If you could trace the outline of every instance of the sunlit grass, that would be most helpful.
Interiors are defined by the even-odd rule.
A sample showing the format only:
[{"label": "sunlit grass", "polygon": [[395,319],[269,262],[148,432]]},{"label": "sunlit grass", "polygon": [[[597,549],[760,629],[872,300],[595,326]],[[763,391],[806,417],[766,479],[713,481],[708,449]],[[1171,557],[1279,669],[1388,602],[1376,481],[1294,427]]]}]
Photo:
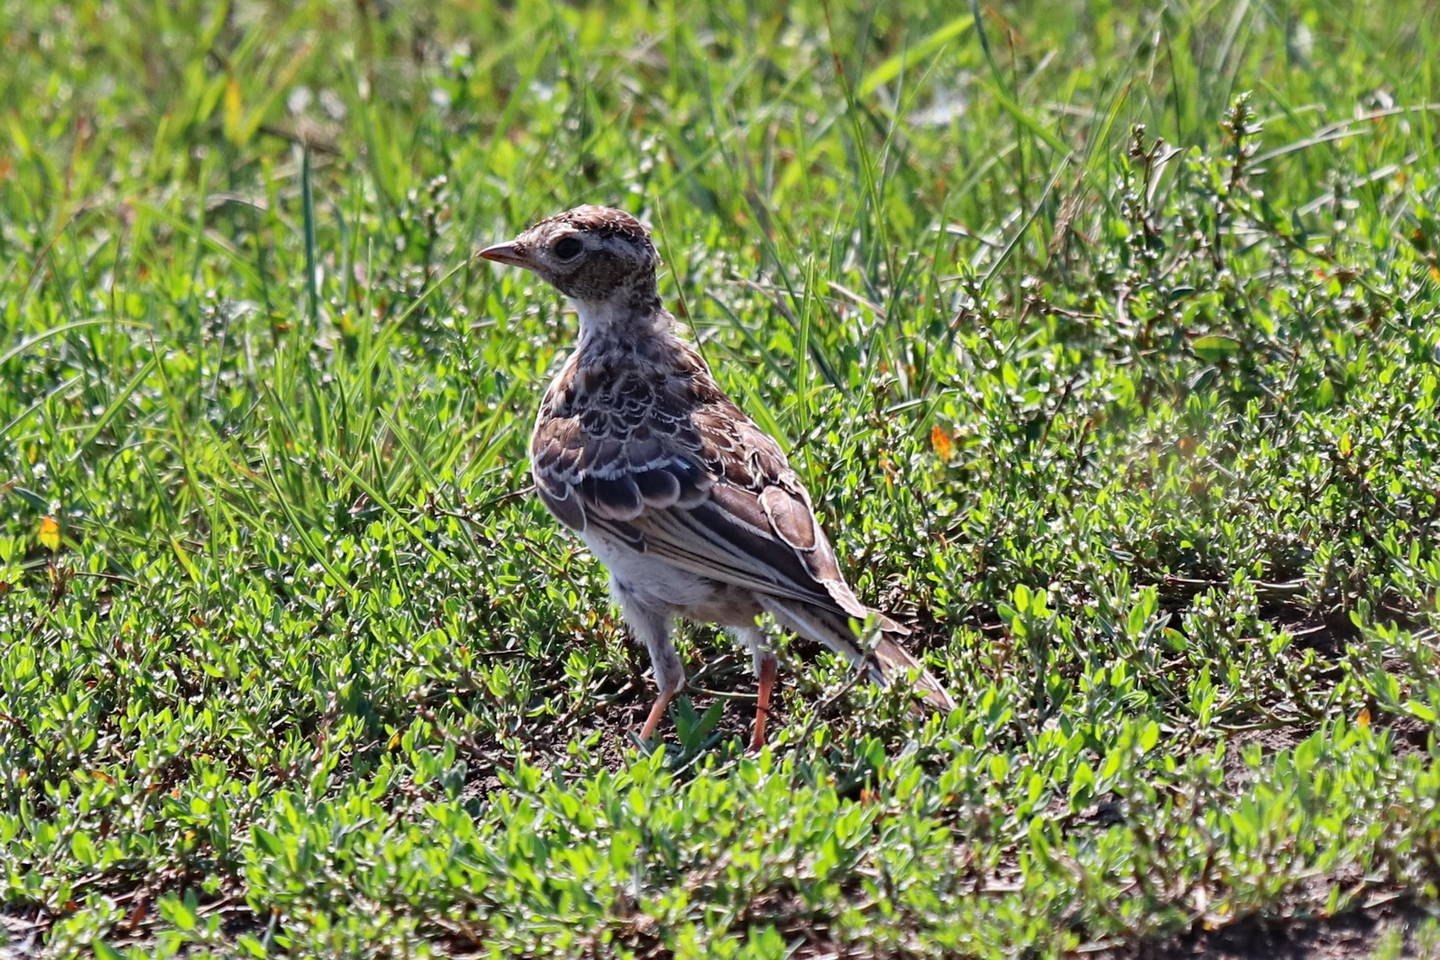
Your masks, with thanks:
[{"label": "sunlit grass", "polygon": [[[1440,854],[1436,584],[1440,584],[1440,260],[1435,17],[1424,4],[1016,4],[997,7],[744,5],[80,4],[16,6],[0,50],[0,576],[0,953],[70,955],[997,956],[1200,956],[1214,937],[1313,932],[1340,916],[1376,921],[1364,953],[1434,948]],[[526,496],[525,436],[546,377],[573,337],[573,321],[549,289],[471,259],[473,248],[580,201],[624,205],[653,224],[666,267],[661,290],[735,397],[792,452],[861,595],[904,618],[962,706],[926,722],[799,644],[788,650],[772,750],[744,757],[748,660],[721,635],[682,633],[694,689],[654,753],[633,742],[650,683],[607,604],[603,571]]]}]

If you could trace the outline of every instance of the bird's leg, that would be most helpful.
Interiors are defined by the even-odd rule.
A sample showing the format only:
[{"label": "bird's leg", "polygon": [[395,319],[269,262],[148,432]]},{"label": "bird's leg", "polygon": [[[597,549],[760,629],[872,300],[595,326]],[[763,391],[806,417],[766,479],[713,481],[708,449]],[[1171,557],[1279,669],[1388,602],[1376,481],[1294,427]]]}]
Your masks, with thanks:
[{"label": "bird's leg", "polygon": [[646,741],[651,740],[660,721],[663,717],[666,709],[673,695],[662,690],[657,697],[639,734],[640,739]]},{"label": "bird's leg", "polygon": [[749,747],[751,752],[756,752],[763,746],[773,688],[776,681],[778,662],[769,639],[759,625],[731,628],[730,632],[744,643],[751,652],[753,669],[758,679],[757,702],[753,732]]},{"label": "bird's leg", "polygon": [[751,752],[758,752],[764,744],[766,726],[770,710],[771,695],[776,679],[778,662],[774,654],[768,652],[759,660],[757,704],[753,733],[749,748]]},{"label": "bird's leg", "polygon": [[671,619],[669,611],[644,604],[620,582],[612,578],[612,592],[620,606],[625,620],[638,640],[644,644],[650,654],[657,691],[657,697],[640,732],[640,739],[648,741],[653,737],[669,703],[685,683],[685,671],[671,639]]}]

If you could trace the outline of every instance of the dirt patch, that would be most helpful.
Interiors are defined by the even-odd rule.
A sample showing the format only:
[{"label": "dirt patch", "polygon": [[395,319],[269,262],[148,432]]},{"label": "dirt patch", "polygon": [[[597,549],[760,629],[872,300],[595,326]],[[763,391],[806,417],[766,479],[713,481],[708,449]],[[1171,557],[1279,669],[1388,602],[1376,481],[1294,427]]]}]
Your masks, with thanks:
[{"label": "dirt patch", "polygon": [[1250,786],[1257,771],[1246,765],[1242,756],[1245,748],[1253,744],[1259,745],[1263,755],[1268,758],[1281,751],[1293,748],[1315,732],[1316,726],[1296,724],[1262,728],[1242,731],[1230,737],[1227,742],[1224,766],[1225,784],[1233,792]]},{"label": "dirt patch", "polygon": [[[672,702],[657,732],[660,744],[676,757],[675,768],[683,770],[692,755],[716,751],[742,751],[748,745],[754,720],[756,683],[747,654],[720,648],[717,644],[687,651],[688,687]],[[599,738],[590,749],[604,768],[614,772],[626,767],[630,750],[645,747],[636,740],[657,693],[644,664],[636,662],[630,675],[616,674],[577,704],[568,714],[535,720],[515,735],[526,762],[551,770],[588,769],[584,763],[577,767],[569,756],[572,742],[599,732]],[[499,773],[514,764],[513,751],[492,737],[474,741],[445,732],[445,725],[432,714],[428,717],[463,753],[472,766],[465,793],[468,800],[480,800],[500,786]],[[780,731],[790,719],[786,700],[795,695],[793,674],[787,673],[783,663],[771,706],[770,731]],[[683,743],[680,732],[686,716],[692,726],[719,703],[720,710],[714,726],[699,735],[699,743]]]},{"label": "dirt patch", "polygon": [[1301,960],[1368,960],[1385,941],[1398,936],[1401,944],[1400,957],[1432,960],[1419,954],[1415,931],[1428,914],[1402,895],[1374,898],[1370,904],[1327,918],[1295,918],[1281,919],[1257,916],[1245,917],[1216,930],[1196,930],[1164,941],[1145,943],[1098,955],[1108,960]]},{"label": "dirt patch", "polygon": [[[1319,726],[1315,724],[1292,724],[1241,731],[1228,739],[1224,767],[1226,784],[1233,792],[1248,787],[1252,782],[1256,771],[1245,764],[1242,758],[1244,747],[1258,743],[1264,756],[1268,758],[1281,751],[1291,749],[1313,734]],[[1383,716],[1374,721],[1378,726],[1382,725],[1391,734],[1394,755],[1398,757],[1427,752],[1436,731],[1434,727],[1412,717]]]},{"label": "dirt patch", "polygon": [[1417,753],[1429,752],[1432,738],[1440,738],[1440,734],[1436,727],[1413,717],[1398,717],[1387,723],[1386,727],[1393,736],[1393,752],[1395,756],[1401,757]]}]

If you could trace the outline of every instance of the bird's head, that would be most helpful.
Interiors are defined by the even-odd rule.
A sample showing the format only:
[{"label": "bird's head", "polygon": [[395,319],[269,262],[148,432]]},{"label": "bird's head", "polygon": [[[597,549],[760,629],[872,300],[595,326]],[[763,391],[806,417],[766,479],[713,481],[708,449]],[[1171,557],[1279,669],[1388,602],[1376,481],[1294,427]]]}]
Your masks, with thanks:
[{"label": "bird's head", "polygon": [[577,207],[538,222],[512,240],[482,249],[477,255],[487,260],[527,268],[579,304],[583,315],[587,306],[594,310],[627,309],[646,313],[660,309],[656,288],[656,269],[660,259],[645,227],[628,213],[612,208],[588,205]]}]

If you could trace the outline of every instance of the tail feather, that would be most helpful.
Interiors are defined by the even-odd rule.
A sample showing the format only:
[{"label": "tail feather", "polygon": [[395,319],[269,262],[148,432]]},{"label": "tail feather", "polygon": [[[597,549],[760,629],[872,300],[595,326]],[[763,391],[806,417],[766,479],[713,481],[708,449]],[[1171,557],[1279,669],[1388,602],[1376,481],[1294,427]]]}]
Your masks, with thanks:
[{"label": "tail feather", "polygon": [[781,625],[804,637],[821,643],[855,663],[866,662],[871,679],[886,687],[895,676],[914,671],[913,683],[930,706],[942,712],[953,710],[956,705],[949,693],[896,638],[908,634],[907,630],[881,614],[876,615],[880,628],[879,638],[869,656],[861,649],[849,615],[802,602],[760,596],[759,602]]},{"label": "tail feather", "polygon": [[891,674],[915,670],[914,683],[926,702],[939,712],[948,712],[956,708],[953,698],[934,676],[928,672],[916,658],[889,634],[882,633],[874,649],[874,659],[878,662],[880,672],[886,676],[881,682],[886,682]]}]

